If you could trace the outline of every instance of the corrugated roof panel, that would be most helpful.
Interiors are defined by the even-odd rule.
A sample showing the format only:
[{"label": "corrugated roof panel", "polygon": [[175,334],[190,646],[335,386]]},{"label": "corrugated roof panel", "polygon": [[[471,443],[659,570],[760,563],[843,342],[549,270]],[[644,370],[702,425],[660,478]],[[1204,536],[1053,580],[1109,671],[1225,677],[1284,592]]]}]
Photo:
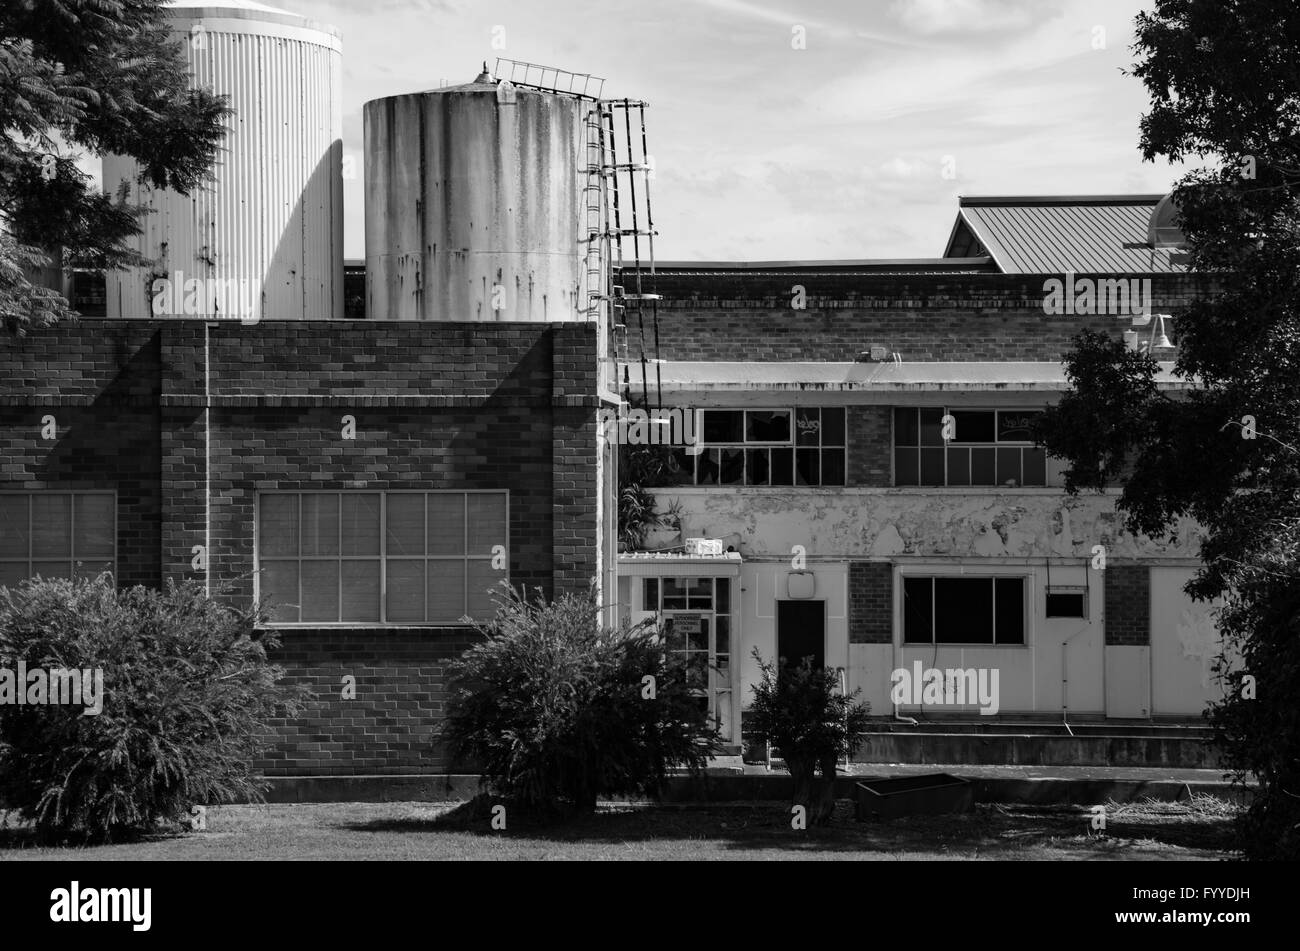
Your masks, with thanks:
[{"label": "corrugated roof panel", "polygon": [[1109,201],[1101,199],[999,199],[985,203],[979,200],[962,201],[961,217],[1006,273],[1058,274],[1068,270],[1078,273],[1178,273],[1187,270],[1182,264],[1174,264],[1171,250],[1148,247],[1148,223],[1157,199],[1143,196]]}]

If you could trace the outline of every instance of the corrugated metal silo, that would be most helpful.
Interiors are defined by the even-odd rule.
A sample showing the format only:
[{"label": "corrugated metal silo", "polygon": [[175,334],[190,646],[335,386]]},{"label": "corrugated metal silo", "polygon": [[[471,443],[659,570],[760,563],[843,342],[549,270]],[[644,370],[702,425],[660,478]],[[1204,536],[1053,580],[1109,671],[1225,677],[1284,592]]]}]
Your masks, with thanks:
[{"label": "corrugated metal silo", "polygon": [[[235,113],[228,118],[229,132],[208,186],[186,196],[135,184],[136,163],[120,157],[104,158],[104,184],[111,192],[123,179],[132,183],[135,201],[152,208],[134,245],[154,265],[107,275],[107,310],[109,317],[193,314],[193,308],[154,308],[158,277],[201,281],[203,316],[281,319],[341,318],[343,314],[342,58],[339,31],[303,17],[247,0],[172,0],[169,13],[174,34],[184,39],[194,83],[228,96]],[[228,313],[219,290],[233,279],[256,309],[254,315]],[[179,293],[172,303],[185,303]]]},{"label": "corrugated metal silo", "polygon": [[581,319],[581,183],[579,170],[583,125],[581,101],[571,96],[496,84],[486,72],[474,83],[371,101],[364,107],[367,283],[368,313],[372,319],[474,321],[564,321]]}]

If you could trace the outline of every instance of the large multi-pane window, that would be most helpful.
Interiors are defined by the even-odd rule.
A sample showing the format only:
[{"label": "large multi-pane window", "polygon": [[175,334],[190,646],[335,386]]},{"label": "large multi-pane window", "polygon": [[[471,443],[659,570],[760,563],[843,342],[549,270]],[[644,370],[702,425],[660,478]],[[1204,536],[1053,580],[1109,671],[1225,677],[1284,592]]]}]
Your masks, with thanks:
[{"label": "large multi-pane window", "polygon": [[642,600],[644,610],[658,613],[661,618],[664,643],[669,653],[684,661],[688,683],[694,690],[702,707],[708,711],[725,734],[729,734],[732,690],[730,657],[731,651],[731,581],[727,578],[695,577],[644,578]]},{"label": "large multi-pane window", "polygon": [[56,578],[93,577],[105,571],[116,573],[115,544],[115,494],[111,492],[40,492],[0,493],[0,586],[13,586],[33,577]]},{"label": "large multi-pane window", "polygon": [[[1021,410],[971,410],[939,407],[923,408],[895,408],[893,437],[895,484],[901,486],[997,486],[1014,487],[1047,485],[1047,462],[1045,450],[1034,446],[1031,427],[1041,411]],[[944,416],[952,415],[951,439],[944,440]]]},{"label": "large multi-pane window", "polygon": [[260,598],[273,608],[276,623],[458,623],[466,616],[477,619],[491,617],[495,610],[491,589],[507,576],[508,529],[508,495],[504,492],[272,492],[259,495],[258,556]]},{"label": "large multi-pane window", "polygon": [[1025,641],[1025,577],[972,576],[950,577],[909,577],[903,578],[903,643],[908,644],[1002,645],[1023,645]]},{"label": "large multi-pane window", "polygon": [[812,407],[791,409],[701,410],[702,423],[698,437],[703,448],[697,455],[680,449],[675,455],[684,483],[703,486],[726,485],[765,486],[841,486],[845,485],[846,451],[845,409]]}]

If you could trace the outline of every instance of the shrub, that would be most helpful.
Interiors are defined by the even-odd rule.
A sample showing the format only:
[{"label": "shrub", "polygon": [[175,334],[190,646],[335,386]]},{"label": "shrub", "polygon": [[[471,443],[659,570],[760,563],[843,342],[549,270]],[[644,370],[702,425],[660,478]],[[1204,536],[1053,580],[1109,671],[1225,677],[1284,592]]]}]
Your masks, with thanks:
[{"label": "shrub", "polygon": [[698,772],[718,749],[716,732],[686,682],[684,667],[666,655],[654,628],[646,625],[612,630],[602,626],[594,594],[570,595],[550,604],[539,593],[532,602],[516,589],[503,587],[496,619],[478,627],[485,639],[451,665],[451,697],[443,733],[454,757],[476,762],[486,786],[537,814],[547,814],[565,808],[593,812],[599,795],[660,795],[669,771],[680,766]]},{"label": "shrub", "polygon": [[[769,743],[781,754],[794,781],[793,803],[806,807],[810,824],[823,824],[831,818],[834,806],[834,785],[839,757],[852,755],[862,742],[861,734],[868,724],[869,704],[853,702],[860,690],[846,696],[840,693],[838,675],[833,669],[813,667],[806,659],[801,665],[783,664],[777,670],[772,663],[764,662],[756,647],[754,653],[761,675],[759,683],[751,688],[755,697],[745,716],[745,728]],[[819,786],[814,774],[818,768],[822,774]]]},{"label": "shrub", "polygon": [[235,609],[208,598],[199,583],[170,584],[165,593],[140,587],[118,591],[108,573],[93,580],[32,580],[14,589],[0,588],[0,668],[14,671],[22,660],[28,669],[100,669],[103,673],[102,712],[83,716],[84,707],[65,705],[0,705],[0,798],[31,822],[45,838],[113,839],[146,830],[162,820],[180,820],[194,805],[260,799],[263,787],[252,768],[274,716],[297,714],[303,691],[277,684],[284,672],[267,662],[266,649],[277,645],[271,635],[259,637],[260,611]]}]

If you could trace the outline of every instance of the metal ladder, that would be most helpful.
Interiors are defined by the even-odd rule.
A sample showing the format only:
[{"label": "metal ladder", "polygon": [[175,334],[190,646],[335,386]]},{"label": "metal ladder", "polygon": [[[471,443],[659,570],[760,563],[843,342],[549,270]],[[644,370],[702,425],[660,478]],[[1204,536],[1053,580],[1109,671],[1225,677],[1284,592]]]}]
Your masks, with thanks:
[{"label": "metal ladder", "polygon": [[[650,197],[650,177],[654,170],[648,152],[644,101],[625,99],[602,100],[599,105],[606,147],[602,153],[605,159],[602,173],[610,199],[612,215],[606,219],[605,235],[617,263],[609,261],[610,271],[617,270],[619,283],[614,283],[611,275],[608,295],[615,332],[622,334],[625,355],[628,317],[635,315],[639,336],[643,397],[650,403],[648,346],[646,336],[646,310],[649,309],[654,344],[656,384],[654,403],[656,409],[662,409],[662,389],[659,350],[658,303],[663,297],[654,292],[655,268],[653,212]],[[624,240],[631,237],[632,249],[630,263],[624,253]],[[635,110],[639,125],[639,136],[633,133],[632,114]],[[627,283],[629,265],[635,283],[630,292]],[[617,112],[623,116],[621,150]],[[642,257],[642,239],[646,246],[647,258]],[[624,227],[625,213],[631,227]],[[628,381],[624,378],[626,399]]]}]

